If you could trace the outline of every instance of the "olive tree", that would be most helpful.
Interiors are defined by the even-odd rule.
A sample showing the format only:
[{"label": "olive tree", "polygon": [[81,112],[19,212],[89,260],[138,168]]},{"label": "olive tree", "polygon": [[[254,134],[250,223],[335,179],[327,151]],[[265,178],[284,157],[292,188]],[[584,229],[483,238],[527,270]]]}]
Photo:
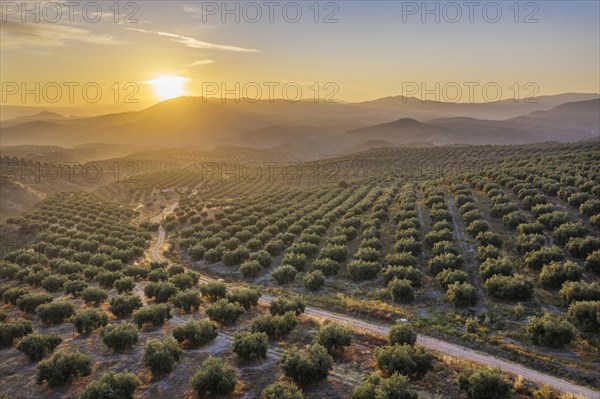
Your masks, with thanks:
[{"label": "olive tree", "polygon": [[87,384],[83,391],[79,394],[80,399],[94,399],[109,398],[132,399],[135,391],[140,385],[139,379],[133,374],[128,372],[120,373],[111,372],[101,374],[100,379],[94,380]]},{"label": "olive tree", "polygon": [[304,349],[293,347],[285,351],[281,358],[280,366],[285,376],[292,379],[299,384],[303,384],[317,382],[326,379],[333,366],[333,359],[324,347],[318,344],[314,344]]},{"label": "olive tree", "polygon": [[353,334],[351,329],[332,322],[324,324],[320,329],[314,341],[326,348],[330,353],[333,351],[340,351],[351,344]]},{"label": "olive tree", "polygon": [[49,355],[62,341],[62,335],[55,333],[45,334],[37,333],[33,333],[21,338],[16,348],[21,351],[32,361],[38,361]]},{"label": "olive tree", "polygon": [[234,334],[233,350],[239,358],[244,360],[261,359],[265,359],[267,355],[268,345],[268,335],[262,332],[241,332]]},{"label": "olive tree", "polygon": [[149,339],[146,343],[144,354],[142,358],[142,362],[146,367],[150,369],[153,375],[157,376],[170,373],[174,367],[175,363],[179,361],[182,351],[174,338],[168,336],[161,339]]},{"label": "olive tree", "polygon": [[227,395],[233,392],[237,381],[235,369],[218,358],[210,356],[200,366],[190,381],[191,386],[197,395],[202,398],[211,395]]}]

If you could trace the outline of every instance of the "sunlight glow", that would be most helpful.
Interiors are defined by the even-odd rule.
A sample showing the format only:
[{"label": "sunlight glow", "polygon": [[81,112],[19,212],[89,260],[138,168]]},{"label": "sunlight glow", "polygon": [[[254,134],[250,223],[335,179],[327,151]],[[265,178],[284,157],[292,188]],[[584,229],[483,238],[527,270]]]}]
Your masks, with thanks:
[{"label": "sunlight glow", "polygon": [[152,85],[155,93],[157,97],[161,100],[165,100],[181,96],[186,95],[186,84],[190,79],[185,77],[170,75],[162,75],[152,80],[145,82]]}]

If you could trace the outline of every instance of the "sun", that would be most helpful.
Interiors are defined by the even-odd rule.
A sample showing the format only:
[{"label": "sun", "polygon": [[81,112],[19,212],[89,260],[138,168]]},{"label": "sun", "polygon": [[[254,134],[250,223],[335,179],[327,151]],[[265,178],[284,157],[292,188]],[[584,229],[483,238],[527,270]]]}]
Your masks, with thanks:
[{"label": "sun", "polygon": [[155,93],[160,100],[165,100],[185,95],[186,93],[186,85],[189,80],[189,78],[179,76],[169,75],[163,75],[154,79],[146,82],[152,85]]}]

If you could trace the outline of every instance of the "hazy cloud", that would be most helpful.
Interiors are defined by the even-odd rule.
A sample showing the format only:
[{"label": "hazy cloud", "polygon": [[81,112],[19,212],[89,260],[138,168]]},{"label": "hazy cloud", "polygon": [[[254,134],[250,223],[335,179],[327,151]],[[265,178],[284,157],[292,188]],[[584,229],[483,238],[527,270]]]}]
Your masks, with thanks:
[{"label": "hazy cloud", "polygon": [[186,47],[200,49],[212,49],[236,52],[261,52],[256,49],[251,49],[234,46],[211,43],[203,41],[187,36],[171,33],[159,31],[152,31],[144,29],[134,28],[124,28],[128,30],[144,33],[149,33],[171,38],[175,42],[185,45]]},{"label": "hazy cloud", "polygon": [[99,35],[88,30],[71,26],[67,26],[55,24],[44,24],[40,23],[32,24],[27,24],[7,21],[2,24],[0,29],[1,35],[0,42],[4,48],[45,47],[54,47],[65,46],[67,41],[77,41],[86,43],[107,45],[124,43],[109,35]]},{"label": "hazy cloud", "polygon": [[196,60],[189,64],[185,65],[185,67],[191,67],[210,64],[215,63],[215,61],[211,59],[203,59],[199,60]]}]

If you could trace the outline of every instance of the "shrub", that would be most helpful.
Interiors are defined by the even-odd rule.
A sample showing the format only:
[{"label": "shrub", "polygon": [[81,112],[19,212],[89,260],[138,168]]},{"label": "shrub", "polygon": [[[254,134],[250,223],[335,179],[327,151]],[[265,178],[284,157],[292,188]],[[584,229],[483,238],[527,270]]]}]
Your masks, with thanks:
[{"label": "shrub", "polygon": [[486,231],[478,234],[477,233],[476,239],[479,243],[481,245],[492,245],[499,248],[502,246],[502,240],[499,234],[490,231]]},{"label": "shrub", "polygon": [[504,224],[510,228],[515,229],[520,225],[526,223],[527,221],[526,217],[520,212],[518,211],[514,211],[504,215],[502,218]]},{"label": "shrub", "polygon": [[395,278],[388,283],[387,288],[394,302],[400,302],[404,303],[411,302],[414,298],[414,291],[411,284],[411,281],[406,279],[399,279]]},{"label": "shrub", "polygon": [[200,285],[200,291],[202,296],[210,298],[211,300],[215,300],[223,298],[226,296],[227,290],[226,283],[218,281],[216,282],[211,282]]},{"label": "shrub", "polygon": [[494,275],[485,282],[485,287],[490,295],[498,299],[507,300],[528,300],[533,292],[533,283],[528,279],[521,275],[510,276]]},{"label": "shrub", "polygon": [[21,270],[18,265],[2,262],[0,265],[0,278],[5,278],[10,279],[14,278],[17,273]]},{"label": "shrub", "polygon": [[274,316],[269,314],[258,316],[251,321],[251,331],[256,332],[262,332],[275,339],[282,338],[294,329],[298,322],[296,317],[293,312],[288,312],[283,315],[276,315]]},{"label": "shrub", "polygon": [[55,333],[45,334],[33,333],[22,338],[16,347],[28,357],[30,361],[39,361],[54,351],[54,350],[62,341],[62,335]]},{"label": "shrub", "polygon": [[[414,256],[418,256],[422,252],[421,243],[413,237],[408,238],[404,238],[397,240],[394,246],[394,250],[399,253],[404,252],[408,252]],[[433,232],[428,233],[425,237],[426,243],[431,246],[434,242],[446,240],[449,236],[445,233],[448,233],[451,240],[452,236],[450,230],[443,230],[438,232]]]},{"label": "shrub", "polygon": [[600,214],[600,200],[596,199],[588,199],[588,200],[581,204],[579,208],[579,209],[581,213],[590,217],[594,215]]},{"label": "shrub", "polygon": [[12,345],[15,339],[17,339],[32,333],[33,332],[32,325],[30,321],[22,318],[17,318],[19,319],[9,322],[4,322],[0,323],[0,347],[4,347]]},{"label": "shrub", "polygon": [[339,245],[329,244],[321,249],[320,256],[322,258],[327,258],[332,259],[340,263],[346,261],[348,254],[346,245]]},{"label": "shrub", "polygon": [[267,242],[265,245],[265,249],[270,255],[275,256],[279,255],[283,251],[284,245],[284,243],[280,240],[274,240]]},{"label": "shrub", "polygon": [[197,291],[193,290],[187,290],[185,291],[180,291],[172,298],[172,302],[175,307],[183,310],[188,313],[195,309],[197,310],[201,307],[202,301]]},{"label": "shrub", "polygon": [[222,260],[224,264],[230,266],[239,264],[250,257],[250,252],[247,248],[243,247],[239,247],[232,250],[227,250],[223,252],[222,256]]},{"label": "shrub", "polygon": [[164,324],[166,320],[171,319],[170,306],[166,304],[154,304],[147,307],[143,307],[136,311],[133,315],[133,319],[136,324],[140,329],[145,323],[149,323],[155,326],[160,326]]},{"label": "shrub", "polygon": [[560,248],[556,246],[549,246],[536,251],[530,252],[525,256],[525,263],[530,267],[536,270],[541,269],[545,265],[554,262],[558,262],[564,260],[564,255]]},{"label": "shrub", "polygon": [[489,226],[487,222],[481,219],[477,220],[475,220],[469,224],[466,228],[466,230],[469,234],[473,236],[477,236],[479,234],[488,230],[489,230]]},{"label": "shrub", "polygon": [[22,297],[28,292],[22,288],[16,287],[12,287],[14,288],[9,288],[5,290],[2,296],[3,298],[4,303],[10,304],[12,305],[16,305],[18,300]]},{"label": "shrub", "polygon": [[422,274],[419,269],[412,266],[389,266],[382,271],[383,277],[386,283],[386,284],[395,278],[400,279],[406,279],[410,281],[412,286],[420,286],[422,282]]},{"label": "shrub", "polygon": [[205,260],[210,263],[214,263],[220,261],[222,258],[223,253],[223,249],[219,245],[218,247],[209,249],[205,252],[204,257]]},{"label": "shrub", "polygon": [[326,323],[320,328],[315,340],[319,344],[330,352],[335,351],[340,351],[351,344],[353,334],[351,329],[335,323]]},{"label": "shrub", "polygon": [[307,257],[305,254],[292,252],[287,252],[284,256],[282,260],[282,265],[290,265],[294,267],[298,271],[303,271],[305,266],[307,262]]},{"label": "shrub", "polygon": [[188,252],[192,259],[192,260],[197,261],[202,260],[206,251],[206,248],[200,244],[197,244],[190,248],[189,248]]},{"label": "shrub", "polygon": [[579,237],[575,237],[570,239],[567,244],[566,248],[572,256],[579,258],[585,258],[594,252],[600,250],[600,239],[593,237],[587,237],[583,238]]},{"label": "shrub", "polygon": [[268,252],[265,250],[261,250],[250,254],[250,260],[257,261],[260,265],[262,268],[266,268],[270,267],[273,261],[272,255]]},{"label": "shrub", "polygon": [[48,323],[59,324],[65,319],[73,316],[75,312],[73,304],[71,302],[63,301],[53,302],[45,303],[40,305],[36,308],[36,312],[38,316],[43,322]]},{"label": "shrub", "polygon": [[297,273],[297,269],[290,265],[285,264],[278,267],[270,274],[273,278],[279,285],[288,284],[294,281],[295,277]]},{"label": "shrub", "polygon": [[106,399],[111,398],[128,399],[132,399],[135,391],[140,386],[140,382],[136,375],[128,372],[123,373],[107,372],[108,373],[103,373],[100,379],[91,381],[85,388],[80,395],[80,399]]},{"label": "shrub", "polygon": [[428,266],[432,274],[436,275],[444,269],[459,269],[464,262],[463,257],[459,255],[455,255],[451,253],[448,253],[435,256],[428,261]]},{"label": "shrub", "polygon": [[561,286],[564,281],[576,281],[580,279],[583,273],[583,268],[574,262],[568,261],[564,262],[553,262],[544,266],[540,274],[540,280],[542,285],[547,288],[557,288]]},{"label": "shrub", "polygon": [[589,233],[589,229],[582,224],[582,223],[578,221],[576,222],[569,222],[562,224],[555,229],[553,233],[555,239],[559,244],[563,245],[567,243],[571,238],[582,238]]},{"label": "shrub", "polygon": [[325,281],[325,275],[319,270],[314,270],[306,275],[304,279],[304,283],[306,288],[312,291],[315,291],[319,289],[324,285]]},{"label": "shrub", "polygon": [[92,287],[88,287],[81,292],[81,296],[86,304],[92,304],[95,306],[99,306],[102,302],[108,298],[108,294],[106,290],[100,288]]},{"label": "shrub", "polygon": [[20,310],[30,313],[34,313],[36,309],[40,305],[45,304],[53,301],[53,296],[49,294],[45,293],[30,293],[22,296],[18,299],[16,303]]},{"label": "shrub", "polygon": [[442,241],[434,243],[432,251],[434,255],[438,255],[446,253],[451,253],[457,255],[458,255],[458,251],[457,249],[452,242],[448,241]]},{"label": "shrub", "polygon": [[79,334],[89,334],[95,329],[105,326],[108,322],[108,318],[105,313],[97,309],[89,308],[91,309],[85,309],[78,312],[73,316],[71,320]]},{"label": "shrub", "polygon": [[568,309],[568,316],[571,322],[583,331],[596,332],[600,330],[600,301],[579,301],[571,304]]},{"label": "shrub", "polygon": [[484,280],[484,281],[490,278],[495,275],[500,275],[509,276],[513,275],[514,271],[514,267],[512,263],[508,258],[503,257],[495,259],[491,258],[480,264],[480,272]]},{"label": "shrub", "polygon": [[415,256],[408,252],[401,252],[399,253],[391,253],[387,255],[384,259],[384,264],[390,266],[416,266],[417,260]]},{"label": "shrub", "polygon": [[201,398],[211,395],[226,395],[230,393],[234,390],[236,383],[236,373],[234,368],[217,358],[211,356],[205,360],[197,370],[190,382],[193,389],[197,395]]},{"label": "shrub", "polygon": [[456,282],[460,283],[464,283],[468,282],[468,275],[465,271],[459,270],[448,269],[444,269],[439,273],[438,273],[436,277],[436,281],[447,291],[448,286]]},{"label": "shrub", "polygon": [[542,224],[548,229],[552,231],[561,225],[569,221],[569,216],[565,212],[559,211],[554,211],[540,215],[537,219]]},{"label": "shrub", "polygon": [[588,283],[581,281],[568,281],[563,284],[561,289],[559,292],[564,304],[567,305],[577,301],[600,301],[600,285],[598,282]]},{"label": "shrub", "polygon": [[456,307],[465,307],[474,305],[477,301],[477,295],[475,287],[474,287],[468,283],[460,283],[456,282],[448,286],[447,293],[448,300]]},{"label": "shrub", "polygon": [[375,249],[370,247],[361,247],[356,251],[355,256],[354,254],[355,259],[369,262],[377,262],[379,261],[381,256],[378,250]]},{"label": "shrub", "polygon": [[360,260],[354,260],[347,264],[347,269],[350,276],[353,280],[358,281],[366,280],[375,278],[380,270],[380,265],[376,262],[372,262]]},{"label": "shrub", "polygon": [[226,297],[229,302],[236,302],[243,306],[247,310],[251,308],[252,306],[256,306],[261,295],[260,291],[254,289],[248,288],[236,288],[227,293]]},{"label": "shrub", "polygon": [[394,372],[390,378],[382,378],[376,374],[372,374],[352,391],[351,399],[418,399],[418,394],[409,388],[408,379],[406,377]]},{"label": "shrub", "polygon": [[258,261],[256,260],[249,260],[244,262],[243,262],[240,267],[240,273],[246,278],[254,278],[258,277],[262,269],[262,267]]},{"label": "shrub", "polygon": [[390,346],[379,347],[375,349],[375,359],[378,367],[382,372],[384,376],[388,377],[396,373],[407,376],[413,379],[419,378],[426,374],[428,371],[433,369],[433,362],[434,358],[431,354],[421,347],[414,349],[409,345],[392,345]]},{"label": "shrub", "polygon": [[41,285],[46,291],[51,292],[56,292],[62,289],[64,284],[66,280],[64,277],[51,275],[43,279]]},{"label": "shrub", "polygon": [[71,352],[57,351],[51,358],[40,361],[37,366],[37,372],[36,379],[38,384],[42,384],[45,380],[50,387],[56,387],[64,384],[73,378],[79,376],[86,376],[91,374],[92,368],[92,361],[90,357],[84,354],[77,352]]},{"label": "shrub", "polygon": [[586,268],[597,273],[600,273],[600,250],[596,250],[588,255],[586,259],[585,264]]},{"label": "shrub", "polygon": [[305,311],[306,304],[305,300],[301,296],[295,295],[290,296],[275,298],[271,303],[269,309],[270,313],[274,315],[282,315],[288,312],[293,312],[297,315],[301,314]]},{"label": "shrub", "polygon": [[543,248],[546,241],[544,236],[540,234],[519,234],[516,241],[515,245],[518,252],[522,254],[526,254],[531,252],[538,251]]},{"label": "shrub", "polygon": [[81,280],[73,280],[69,281],[66,281],[63,286],[64,290],[65,293],[73,295],[75,297],[79,296],[88,286],[88,285],[85,281]]},{"label": "shrub", "polygon": [[332,259],[328,258],[322,258],[315,260],[312,264],[312,269],[321,271],[325,276],[330,276],[337,275],[339,271],[340,263]]},{"label": "shrub", "polygon": [[233,349],[237,356],[244,360],[261,359],[265,359],[267,355],[268,345],[268,338],[267,334],[260,332],[241,332],[234,334]]},{"label": "shrub", "polygon": [[517,229],[518,233],[522,235],[537,234],[542,234],[544,230],[544,226],[540,223],[537,222],[533,223],[523,223],[519,225],[518,225]]},{"label": "shrub", "polygon": [[123,273],[118,271],[104,271],[99,273],[95,276],[95,280],[103,287],[109,289],[107,288],[112,288],[115,281],[125,276]]},{"label": "shrub", "polygon": [[508,399],[512,398],[512,393],[513,387],[511,383],[507,381],[496,371],[488,369],[480,369],[474,372],[462,373],[459,377],[460,387],[467,391],[468,397],[471,399],[488,399],[492,397],[496,399]]},{"label": "shrub", "polygon": [[567,321],[553,317],[552,318],[547,312],[544,316],[540,317],[533,316],[529,318],[529,322],[527,326],[527,331],[530,338],[534,343],[554,348],[560,348],[570,343],[575,336],[575,331],[573,325]]},{"label": "shrub", "polygon": [[117,290],[119,294],[127,292],[131,292],[135,286],[135,283],[132,277],[123,277],[113,282],[113,287]]},{"label": "shrub", "polygon": [[[439,230],[433,230],[428,233],[424,236],[424,241],[427,246],[431,248],[438,242],[447,241],[452,242],[452,231],[446,228]],[[413,252],[413,255],[418,255]],[[394,248],[399,252],[396,248],[396,245]]]},{"label": "shrub", "polygon": [[132,295],[122,294],[111,298],[110,302],[109,311],[118,317],[123,317],[132,314],[133,311],[142,307],[143,305],[141,300],[138,296]]},{"label": "shrub", "polygon": [[153,270],[148,273],[148,280],[152,282],[166,281],[169,277],[169,275],[168,271],[162,268],[158,268]]},{"label": "shrub", "polygon": [[154,376],[171,373],[175,363],[179,361],[182,351],[174,338],[170,337],[165,337],[161,339],[149,339],[146,343],[144,354],[141,362],[148,368],[149,368]]},{"label": "shrub", "polygon": [[134,325],[124,321],[118,324],[111,324],[102,328],[100,335],[105,345],[112,349],[120,351],[131,347],[138,341],[138,332]]},{"label": "shrub", "polygon": [[266,387],[261,393],[261,399],[303,399],[304,397],[303,393],[295,384],[286,382],[276,382]]},{"label": "shrub", "polygon": [[245,310],[240,304],[236,303],[231,303],[225,299],[221,299],[206,308],[206,313],[211,320],[224,324],[230,324],[234,323]]},{"label": "shrub", "polygon": [[472,223],[476,221],[480,221],[482,220],[482,216],[480,212],[476,209],[472,209],[468,211],[463,213],[462,212],[462,217],[466,224],[468,224]]},{"label": "shrub", "polygon": [[417,338],[417,334],[413,326],[406,322],[397,322],[392,326],[391,326],[389,331],[388,338],[390,345],[407,345],[414,346],[416,342]]},{"label": "shrub", "polygon": [[154,298],[155,302],[159,303],[163,303],[168,301],[177,293],[178,289],[174,284],[170,282],[161,281],[159,282],[152,282],[148,283],[144,289],[144,294],[150,298]]},{"label": "shrub", "polygon": [[314,344],[305,349],[291,348],[285,351],[282,356],[280,364],[284,375],[300,384],[311,383],[320,381],[326,379],[329,372],[333,367],[333,360],[324,347],[318,344]]},{"label": "shrub", "polygon": [[198,347],[206,344],[212,341],[218,335],[216,326],[213,322],[205,321],[197,322],[193,320],[189,320],[186,324],[175,327],[173,331],[173,337],[181,343],[187,341],[191,347]]}]

